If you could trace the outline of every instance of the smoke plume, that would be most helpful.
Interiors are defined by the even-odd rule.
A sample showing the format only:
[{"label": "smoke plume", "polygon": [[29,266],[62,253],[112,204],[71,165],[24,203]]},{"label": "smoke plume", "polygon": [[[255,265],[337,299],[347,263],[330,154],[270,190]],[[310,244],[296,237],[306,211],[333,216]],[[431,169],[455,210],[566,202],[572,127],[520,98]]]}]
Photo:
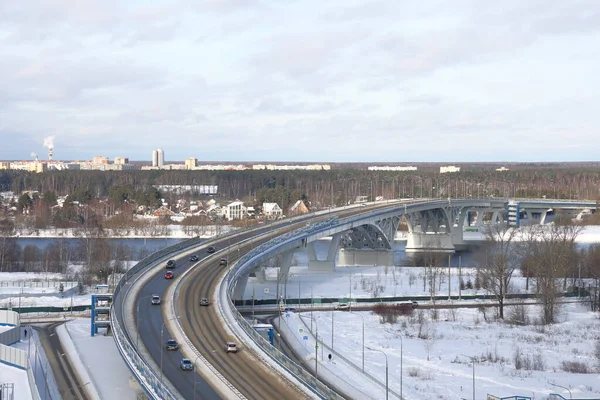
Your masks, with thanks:
[{"label": "smoke plume", "polygon": [[44,139],[43,146],[49,149],[53,149],[54,147],[53,141],[55,136],[49,136]]}]

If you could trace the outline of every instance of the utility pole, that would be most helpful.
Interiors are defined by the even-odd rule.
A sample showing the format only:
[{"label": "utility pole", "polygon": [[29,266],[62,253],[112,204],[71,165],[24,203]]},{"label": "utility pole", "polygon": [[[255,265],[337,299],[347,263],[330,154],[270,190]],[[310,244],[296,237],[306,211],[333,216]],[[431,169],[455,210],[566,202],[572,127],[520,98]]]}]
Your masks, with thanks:
[{"label": "utility pole", "polygon": [[448,300],[451,300],[451,256],[449,253],[448,258]]}]

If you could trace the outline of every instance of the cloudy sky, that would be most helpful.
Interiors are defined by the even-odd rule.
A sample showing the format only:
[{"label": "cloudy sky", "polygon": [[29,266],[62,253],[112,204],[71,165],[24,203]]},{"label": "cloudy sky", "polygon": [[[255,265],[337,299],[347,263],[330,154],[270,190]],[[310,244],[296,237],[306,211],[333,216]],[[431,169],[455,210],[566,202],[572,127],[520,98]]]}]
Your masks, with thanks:
[{"label": "cloudy sky", "polygon": [[414,161],[556,161],[597,160],[600,134],[600,3],[596,0],[417,1],[339,0],[164,0],[21,0],[0,2],[0,159],[30,159],[32,151],[45,158],[44,138],[54,134],[55,159],[88,159],[96,155],[150,161],[153,148],[163,147],[167,162],[192,157],[209,161],[409,162]]}]

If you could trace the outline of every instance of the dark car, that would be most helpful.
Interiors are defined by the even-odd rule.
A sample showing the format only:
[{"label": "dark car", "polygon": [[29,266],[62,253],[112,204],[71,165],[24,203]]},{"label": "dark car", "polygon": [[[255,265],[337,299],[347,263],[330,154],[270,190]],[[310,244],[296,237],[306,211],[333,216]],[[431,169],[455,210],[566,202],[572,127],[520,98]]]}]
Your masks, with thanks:
[{"label": "dark car", "polygon": [[178,349],[178,345],[177,341],[173,339],[169,339],[166,343],[166,349],[169,350],[176,350]]},{"label": "dark car", "polygon": [[166,268],[169,269],[173,269],[176,267],[176,263],[175,260],[168,260],[166,264]]},{"label": "dark car", "polygon": [[164,276],[165,279],[173,279],[174,275],[172,271],[167,271]]},{"label": "dark car", "polygon": [[181,362],[180,363],[180,368],[185,371],[189,371],[193,370],[193,366],[192,361],[186,358],[182,358]]},{"label": "dark car", "polygon": [[192,255],[190,258],[190,262],[197,262],[199,259],[200,258],[196,255]]},{"label": "dark car", "polygon": [[219,265],[222,266],[227,266],[227,259],[223,258],[221,259],[220,260]]},{"label": "dark car", "polygon": [[214,246],[209,246],[207,249],[207,253],[214,253],[216,250]]}]

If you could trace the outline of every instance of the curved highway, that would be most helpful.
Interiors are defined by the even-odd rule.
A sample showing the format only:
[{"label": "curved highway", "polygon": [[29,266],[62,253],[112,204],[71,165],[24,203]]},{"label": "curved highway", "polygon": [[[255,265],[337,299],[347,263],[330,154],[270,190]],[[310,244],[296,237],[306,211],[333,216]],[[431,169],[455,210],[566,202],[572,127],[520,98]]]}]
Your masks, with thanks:
[{"label": "curved highway", "polygon": [[[206,253],[207,243],[197,251],[199,262],[189,262],[189,256],[172,257],[177,261],[177,266],[173,271],[176,277],[193,265],[197,265],[182,283],[179,297],[174,299],[182,327],[196,349],[246,398],[260,400],[302,399],[309,397],[298,390],[280,374],[268,366],[251,351],[244,348],[242,343],[238,354],[228,354],[223,349],[228,340],[237,340],[230,336],[218,314],[220,310],[212,304],[216,301],[212,297],[225,269],[219,265],[219,259],[225,257],[218,250],[236,245],[249,238],[262,236],[261,243],[290,230],[300,228],[309,220],[319,219],[319,216],[308,216],[289,224],[268,225],[255,231],[244,232],[235,236],[209,242],[217,248],[217,252],[213,255]],[[164,278],[165,269],[160,269],[141,289],[136,296],[134,306],[134,316],[140,337],[130,339],[135,343],[138,339],[159,367],[159,376],[161,364],[164,380],[170,381],[185,399],[221,399],[220,395],[196,371],[182,371],[178,366],[183,355],[178,351],[166,351],[165,341],[171,338],[164,320],[163,305],[151,305],[151,295],[157,294],[163,297],[172,281]],[[362,207],[325,215],[324,219],[337,215],[341,217],[374,210],[372,207]],[[230,264],[258,244],[239,244],[239,251],[230,252],[229,257]],[[199,299],[203,297],[208,297],[211,304],[207,307],[199,305]],[[190,360],[196,365],[202,361]],[[386,204],[376,208],[391,206]]]}]

